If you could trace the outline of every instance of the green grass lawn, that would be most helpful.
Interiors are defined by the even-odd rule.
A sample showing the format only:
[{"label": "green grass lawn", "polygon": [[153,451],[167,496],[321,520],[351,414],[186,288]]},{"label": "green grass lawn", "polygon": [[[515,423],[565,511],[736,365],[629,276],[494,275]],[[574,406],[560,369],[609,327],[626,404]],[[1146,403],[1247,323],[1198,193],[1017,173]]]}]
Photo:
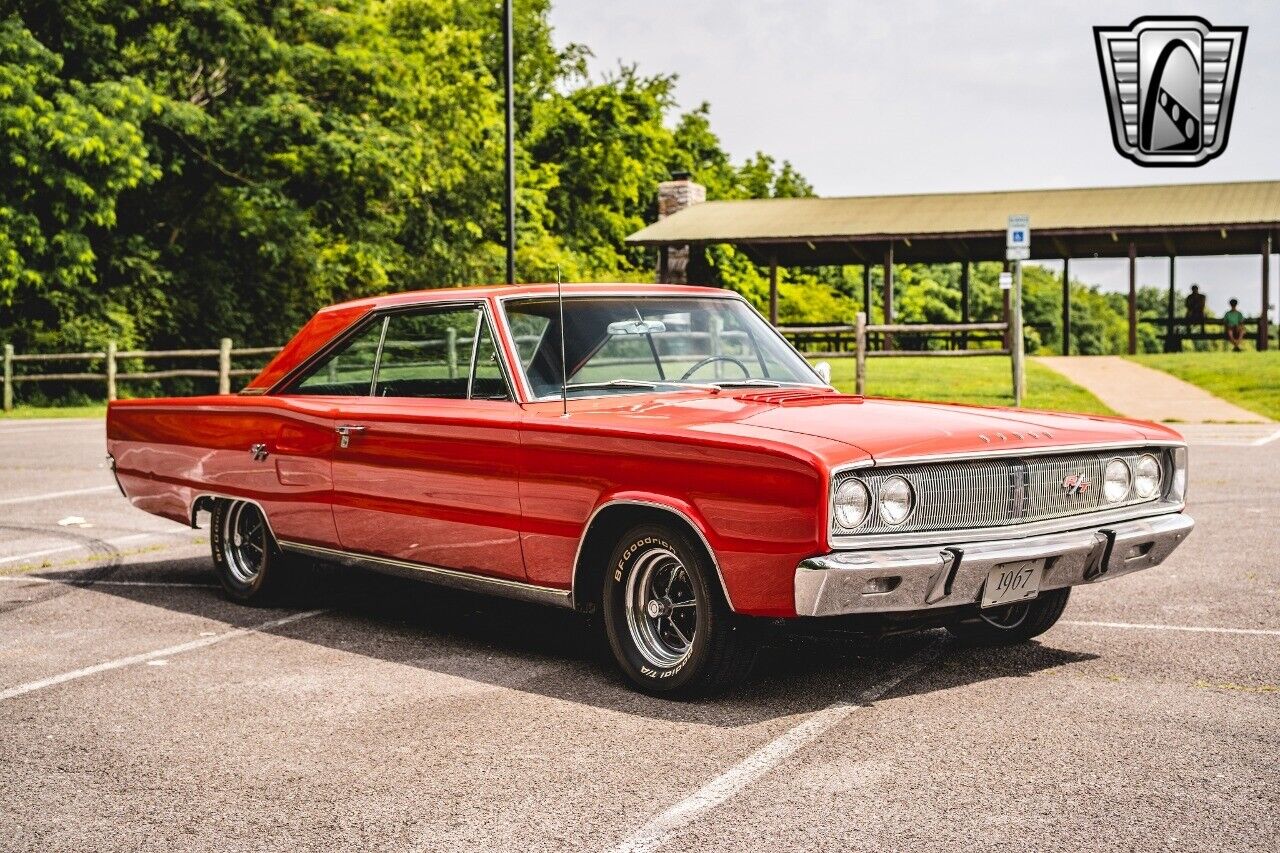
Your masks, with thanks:
[{"label": "green grass lawn", "polygon": [[[981,357],[897,357],[868,359],[866,391],[869,395],[899,398],[1005,406],[1013,406],[1010,358],[1001,356]],[[1101,414],[1115,414],[1092,394],[1053,371],[1028,360],[1026,408]],[[851,359],[832,359],[832,382],[840,390],[852,394],[855,386],[855,360]]]},{"label": "green grass lawn", "polygon": [[106,410],[105,404],[92,404],[92,405],[57,407],[35,407],[16,405],[12,412],[0,412],[0,420],[40,419],[45,418],[77,418],[104,417]]},{"label": "green grass lawn", "polygon": [[1243,351],[1239,352],[1191,352],[1129,356],[1132,360],[1149,367],[1164,371],[1244,408],[1274,420],[1280,420],[1280,352]]}]

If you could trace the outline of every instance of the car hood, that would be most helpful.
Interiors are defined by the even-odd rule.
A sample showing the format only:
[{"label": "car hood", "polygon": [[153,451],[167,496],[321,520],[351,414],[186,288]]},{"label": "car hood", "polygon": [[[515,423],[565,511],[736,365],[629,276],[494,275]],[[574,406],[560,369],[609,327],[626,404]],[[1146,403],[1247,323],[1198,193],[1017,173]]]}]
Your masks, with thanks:
[{"label": "car hood", "polygon": [[1156,438],[1177,438],[1176,434],[1152,424],[1093,416],[871,398],[835,396],[817,405],[789,406],[784,402],[746,417],[745,421],[754,425],[787,432],[833,439],[859,447],[879,462],[900,458],[948,454],[1121,442],[1139,442]]},{"label": "car hood", "polygon": [[[880,462],[906,457],[1096,444],[1181,439],[1176,432],[1155,424],[1116,418],[861,397],[833,393],[784,389],[779,391],[729,392],[713,396],[694,394],[630,395],[624,397],[569,402],[573,423],[631,431],[715,435],[747,442],[766,439],[816,452],[834,465],[869,456]],[[559,416],[559,405],[541,404],[546,416]]]}]

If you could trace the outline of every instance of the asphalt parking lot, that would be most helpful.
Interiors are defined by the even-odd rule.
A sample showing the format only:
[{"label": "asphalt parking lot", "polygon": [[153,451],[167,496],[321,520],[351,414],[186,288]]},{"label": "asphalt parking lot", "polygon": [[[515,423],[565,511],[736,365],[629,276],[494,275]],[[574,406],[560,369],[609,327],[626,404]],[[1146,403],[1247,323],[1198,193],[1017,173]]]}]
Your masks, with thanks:
[{"label": "asphalt parking lot", "polygon": [[1280,443],[1256,428],[1193,429],[1190,512],[1199,524],[1188,543],[1160,568],[1076,591],[1062,623],[1030,646],[999,650],[965,649],[936,632],[878,642],[796,638],[770,651],[754,681],[727,698],[690,705],[651,699],[628,690],[574,615],[343,570],[321,569],[291,610],[256,610],[230,604],[215,587],[205,535],[133,510],[118,494],[104,465],[101,421],[8,422],[0,431],[0,850],[956,850],[1275,850],[1280,842]]}]

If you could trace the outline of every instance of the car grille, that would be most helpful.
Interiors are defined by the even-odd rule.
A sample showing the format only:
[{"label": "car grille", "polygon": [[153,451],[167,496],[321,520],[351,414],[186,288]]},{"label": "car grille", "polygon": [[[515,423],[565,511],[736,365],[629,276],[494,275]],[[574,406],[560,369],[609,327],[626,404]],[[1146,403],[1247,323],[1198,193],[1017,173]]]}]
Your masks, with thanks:
[{"label": "car grille", "polygon": [[[1167,454],[1159,450],[1127,449],[1105,452],[963,460],[894,467],[877,467],[838,473],[832,489],[851,477],[863,480],[872,495],[872,508],[867,522],[853,532],[837,527],[832,519],[831,535],[843,537],[877,534],[1007,526],[1084,514],[1158,500],[1159,494],[1146,500],[1135,495],[1113,505],[1106,502],[1103,493],[1104,468],[1110,459],[1123,458],[1132,469],[1139,455],[1152,451],[1161,461],[1164,485],[1168,483],[1170,466]],[[916,491],[916,510],[903,524],[890,525],[878,516],[875,498],[879,485],[890,476],[903,475]],[[1090,484],[1086,491],[1075,493],[1062,486],[1066,477],[1082,474]]]}]

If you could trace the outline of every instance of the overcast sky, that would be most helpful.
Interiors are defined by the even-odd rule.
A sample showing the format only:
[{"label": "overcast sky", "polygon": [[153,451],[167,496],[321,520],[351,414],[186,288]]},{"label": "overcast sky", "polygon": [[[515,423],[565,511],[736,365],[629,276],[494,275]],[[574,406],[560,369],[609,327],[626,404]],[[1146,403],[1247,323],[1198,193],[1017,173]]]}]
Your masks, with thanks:
[{"label": "overcast sky", "polygon": [[[685,109],[710,101],[713,127],[737,161],[759,150],[793,162],[823,196],[1272,179],[1280,178],[1280,2],[987,2],[850,2],[839,0],[652,0],[630,3],[556,0],[551,18],[559,43],[582,42],[594,51],[593,75],[598,76],[624,63],[636,63],[642,72],[678,74],[677,99]],[[1247,25],[1249,30],[1228,148],[1218,159],[1196,169],[1144,169],[1119,156],[1112,145],[1092,33],[1094,25],[1127,26],[1134,18],[1150,14],[1197,14],[1220,26]],[[1260,260],[1256,257],[1224,260],[1184,259],[1177,266],[1181,286],[1199,280],[1216,310],[1224,310],[1227,296],[1237,295],[1248,312],[1258,310]],[[1073,275],[1114,289],[1126,286],[1124,260],[1083,260],[1073,264]],[[1167,259],[1139,261],[1140,283],[1167,284]]]}]

